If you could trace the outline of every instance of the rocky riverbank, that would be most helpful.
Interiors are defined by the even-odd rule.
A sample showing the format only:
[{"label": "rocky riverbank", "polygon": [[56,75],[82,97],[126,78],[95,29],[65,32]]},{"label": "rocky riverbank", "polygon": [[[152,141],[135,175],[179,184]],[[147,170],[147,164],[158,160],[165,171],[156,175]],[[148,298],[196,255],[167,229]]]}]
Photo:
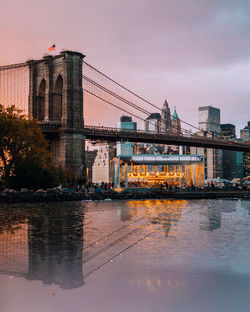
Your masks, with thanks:
[{"label": "rocky riverbank", "polygon": [[42,202],[65,201],[94,200],[118,200],[131,199],[135,200],[142,199],[205,199],[228,198],[245,198],[250,199],[250,190],[221,190],[217,189],[211,190],[177,190],[177,191],[149,189],[135,189],[131,190],[125,189],[103,191],[96,193],[93,192],[79,193],[73,190],[71,191],[64,192],[57,189],[39,190],[35,191],[24,189],[18,191],[7,189],[0,193],[0,202]]}]

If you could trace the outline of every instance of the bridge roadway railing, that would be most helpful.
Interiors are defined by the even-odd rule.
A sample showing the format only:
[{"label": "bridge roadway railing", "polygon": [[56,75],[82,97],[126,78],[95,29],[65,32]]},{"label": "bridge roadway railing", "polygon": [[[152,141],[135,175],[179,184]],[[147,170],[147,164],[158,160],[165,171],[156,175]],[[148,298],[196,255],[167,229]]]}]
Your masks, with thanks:
[{"label": "bridge roadway railing", "polygon": [[24,67],[28,66],[26,62],[24,63],[13,64],[0,66],[0,71],[7,70],[15,69],[17,68]]},{"label": "bridge roadway railing", "polygon": [[109,127],[94,126],[84,125],[84,131],[87,139],[94,140],[120,141],[125,140],[125,141],[147,143],[166,144],[173,145],[194,146],[208,148],[212,148],[230,150],[235,151],[250,152],[250,144],[246,143],[240,143],[232,140],[228,140],[216,138],[211,138],[203,136],[193,134],[189,136],[179,135],[172,133],[155,132],[151,131],[135,130],[121,129]]},{"label": "bridge roadway railing", "polygon": [[[250,153],[250,144],[246,142],[242,143],[237,142],[232,140],[221,139],[217,138],[212,138],[201,136],[197,134],[193,134],[189,136],[179,135],[172,133],[167,133],[150,131],[138,130],[120,129],[112,127],[108,127],[96,126],[85,125],[82,131],[86,138],[95,141],[99,140],[102,141],[123,141],[147,143],[166,144],[173,145],[194,146],[199,147],[221,149],[228,150],[245,152]],[[62,130],[60,122],[44,121],[45,122],[40,122],[40,126],[43,133],[58,133]]]}]

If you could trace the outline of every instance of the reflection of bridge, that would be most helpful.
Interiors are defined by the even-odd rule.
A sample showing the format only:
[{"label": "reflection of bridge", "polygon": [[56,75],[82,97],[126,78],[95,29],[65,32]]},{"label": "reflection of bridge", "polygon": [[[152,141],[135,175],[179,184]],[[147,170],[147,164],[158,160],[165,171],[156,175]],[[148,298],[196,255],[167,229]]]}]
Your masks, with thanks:
[{"label": "reflection of bridge", "polygon": [[[189,247],[187,238],[200,235],[199,228],[203,231],[213,231],[221,227],[223,232],[228,225],[222,217],[224,213],[232,213],[236,211],[236,205],[248,210],[247,202],[240,202],[235,201],[229,205],[227,201],[221,202],[218,208],[216,204],[208,206],[205,201],[196,207],[183,200],[152,200],[138,201],[117,202],[115,206],[107,202],[90,202],[86,205],[79,202],[47,203],[28,204],[16,205],[2,204],[0,215],[0,274],[21,277],[31,280],[39,280],[48,285],[55,284],[62,288],[67,289],[81,287],[84,283],[85,278],[119,257],[125,257],[124,261],[129,261],[131,255],[125,253],[143,242],[149,245],[145,249],[153,247],[152,242],[146,240],[156,232],[156,240],[163,246],[159,240],[163,234],[166,239],[170,236],[174,245],[173,235],[180,237],[185,236],[184,246]],[[110,266],[107,270],[113,270]],[[190,227],[191,223],[196,225]],[[139,254],[135,251],[135,255]]]},{"label": "reflection of bridge", "polygon": [[81,287],[84,283],[84,279],[105,265],[159,230],[167,237],[172,224],[176,224],[180,218],[182,209],[185,205],[185,201],[166,201],[164,205],[161,201],[157,201],[158,209],[145,212],[142,208],[137,211],[136,204],[131,202],[119,209],[110,209],[109,204],[98,209],[98,202],[87,211],[79,204],[69,202],[59,206],[49,202],[45,207],[42,203],[32,207],[28,204],[20,208],[11,206],[0,212],[0,274],[25,278],[29,280],[41,280],[46,286],[55,284],[65,289]]},{"label": "reflection of bridge", "polygon": [[[49,55],[40,60],[33,60],[23,63],[0,67],[0,103],[6,106],[15,105],[19,108],[25,109],[30,119],[35,118],[39,120],[43,131],[50,142],[51,150],[54,156],[55,163],[68,168],[80,175],[85,162],[84,151],[85,139],[110,141],[125,140],[133,142],[140,142],[192,146],[250,152],[250,144],[225,140],[208,136],[197,136],[189,131],[191,126],[197,133],[197,128],[181,119],[181,133],[175,129],[157,133],[141,131],[128,131],[112,128],[119,119],[121,113],[132,116],[140,122],[144,120],[153,112],[157,110],[161,112],[160,108],[132,92],[83,61],[84,56],[79,52],[63,51],[59,55],[53,56]],[[99,127],[100,123],[109,127]],[[84,119],[86,123],[92,126],[84,126]]]}]

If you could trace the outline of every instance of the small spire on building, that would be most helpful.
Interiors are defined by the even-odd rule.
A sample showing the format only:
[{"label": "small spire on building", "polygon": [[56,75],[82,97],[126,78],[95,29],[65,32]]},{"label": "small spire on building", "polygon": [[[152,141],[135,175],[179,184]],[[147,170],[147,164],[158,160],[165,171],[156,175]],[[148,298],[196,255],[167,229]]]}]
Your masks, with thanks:
[{"label": "small spire on building", "polygon": [[179,119],[178,115],[176,111],[176,106],[174,106],[174,112],[172,116],[172,119]]}]

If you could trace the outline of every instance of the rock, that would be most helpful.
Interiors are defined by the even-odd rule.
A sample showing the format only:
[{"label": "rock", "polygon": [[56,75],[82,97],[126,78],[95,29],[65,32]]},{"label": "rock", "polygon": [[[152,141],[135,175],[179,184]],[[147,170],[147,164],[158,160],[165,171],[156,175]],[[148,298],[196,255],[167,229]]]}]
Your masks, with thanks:
[{"label": "rock", "polygon": [[6,189],[2,192],[5,193],[17,193],[17,191],[13,189]]},{"label": "rock", "polygon": [[30,190],[26,188],[21,188],[20,192],[23,193],[30,192]]},{"label": "rock", "polygon": [[62,193],[62,191],[56,187],[57,188],[53,188],[47,189],[47,193],[57,194],[58,193]]}]

